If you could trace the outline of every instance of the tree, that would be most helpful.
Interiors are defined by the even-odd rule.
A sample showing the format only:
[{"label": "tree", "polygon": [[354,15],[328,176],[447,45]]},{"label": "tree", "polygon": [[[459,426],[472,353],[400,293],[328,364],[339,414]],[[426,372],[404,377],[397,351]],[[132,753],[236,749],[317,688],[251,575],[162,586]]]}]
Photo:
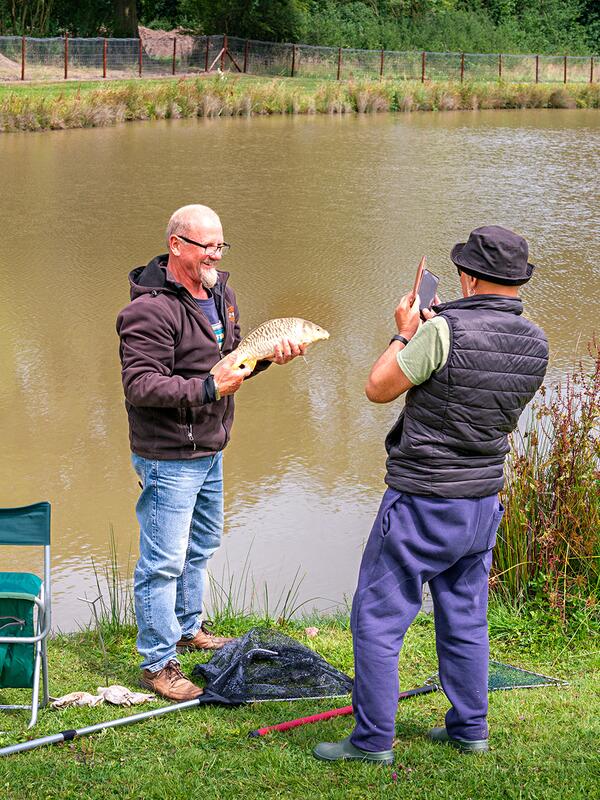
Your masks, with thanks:
[{"label": "tree", "polygon": [[116,37],[134,38],[138,36],[138,29],[137,8],[135,0],[113,0],[113,15],[112,34]]}]

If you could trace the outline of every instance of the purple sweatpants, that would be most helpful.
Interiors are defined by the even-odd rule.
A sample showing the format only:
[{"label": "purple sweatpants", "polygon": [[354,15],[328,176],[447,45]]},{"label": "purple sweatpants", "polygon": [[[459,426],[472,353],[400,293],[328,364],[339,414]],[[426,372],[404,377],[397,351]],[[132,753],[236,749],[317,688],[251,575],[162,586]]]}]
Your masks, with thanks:
[{"label": "purple sweatpants", "polygon": [[407,494],[388,489],[384,495],[362,559],[357,590],[354,596],[351,619],[355,662],[353,702],[356,725],[350,739],[354,745],[368,751],[392,749],[399,692],[398,660],[405,633],[421,607],[423,584],[427,581],[433,598],[437,649],[441,684],[452,706],[446,716],[446,728],[451,736],[472,740],[487,739],[487,683],[489,650],[487,620],[488,579],[496,533],[503,511],[496,495],[479,498],[448,499]]}]

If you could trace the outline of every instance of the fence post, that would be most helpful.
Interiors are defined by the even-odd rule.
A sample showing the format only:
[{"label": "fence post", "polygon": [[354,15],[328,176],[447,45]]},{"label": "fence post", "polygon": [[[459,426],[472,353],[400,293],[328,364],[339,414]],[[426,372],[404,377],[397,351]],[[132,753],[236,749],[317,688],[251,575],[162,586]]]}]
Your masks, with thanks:
[{"label": "fence post", "polygon": [[384,68],[384,49],[381,50],[380,63],[380,78],[384,77],[383,76]]},{"label": "fence post", "polygon": [[68,34],[65,30],[64,43],[64,79],[66,80],[68,76]]},{"label": "fence post", "polygon": [[176,36],[174,36],[173,43],[173,48],[172,69],[172,74],[175,75],[176,73],[176,52],[177,40]]},{"label": "fence post", "polygon": [[498,72],[499,80],[503,79],[502,78],[502,54],[499,54],[498,61]]},{"label": "fence post", "polygon": [[295,43],[292,47],[292,60],[291,71],[291,75],[292,79],[295,75],[296,63],[296,57],[297,49]]},{"label": "fence post", "polygon": [[142,77],[142,42],[141,35],[138,40],[139,43],[138,48],[138,71],[139,77]]},{"label": "fence post", "polygon": [[594,58],[595,57],[591,56],[590,69],[590,83],[593,83],[594,75]]},{"label": "fence post", "polygon": [[566,85],[567,81],[567,55],[565,55],[564,58],[564,77],[563,81]]},{"label": "fence post", "polygon": [[421,80],[422,84],[425,80],[426,72],[426,53],[424,50],[422,53],[422,65]]},{"label": "fence post", "polygon": [[537,84],[539,81],[539,55],[536,55],[535,60],[535,83]]},{"label": "fence post", "polygon": [[107,78],[107,40],[108,39],[104,38],[103,43],[103,78]]},{"label": "fence post", "polygon": [[464,63],[465,55],[463,52],[461,55],[461,75],[460,80],[462,84],[464,81]]},{"label": "fence post", "polygon": [[338,49],[337,76],[337,79],[339,82],[341,73],[342,57],[342,49],[340,46]]},{"label": "fence post", "polygon": [[247,64],[249,48],[249,41],[250,40],[246,39],[244,49],[243,73],[247,73]]},{"label": "fence post", "polygon": [[22,35],[21,52],[21,80],[25,80],[25,71],[26,49],[26,37]]},{"label": "fence post", "polygon": [[225,71],[224,70],[224,63],[225,55],[228,51],[228,39],[227,35],[224,35],[223,40],[223,46],[221,51],[220,68],[221,72]]},{"label": "fence post", "polygon": [[205,72],[208,72],[209,60],[210,37],[210,36],[206,36],[206,43],[205,64]]}]

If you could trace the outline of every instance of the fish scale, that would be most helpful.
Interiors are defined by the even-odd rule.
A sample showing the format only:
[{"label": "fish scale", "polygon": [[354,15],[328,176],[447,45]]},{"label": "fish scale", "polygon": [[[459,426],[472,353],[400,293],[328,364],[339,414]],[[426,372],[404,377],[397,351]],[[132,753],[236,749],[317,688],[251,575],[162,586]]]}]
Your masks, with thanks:
[{"label": "fish scale", "polygon": [[[274,355],[276,345],[280,344],[281,340],[286,338],[298,344],[308,344],[329,338],[329,333],[321,327],[310,321],[295,317],[287,317],[268,320],[257,327],[244,337],[236,349],[213,367],[212,372],[227,359],[233,368],[237,368],[243,364],[252,370],[257,361],[269,358]],[[236,360],[231,360],[234,355]]]}]

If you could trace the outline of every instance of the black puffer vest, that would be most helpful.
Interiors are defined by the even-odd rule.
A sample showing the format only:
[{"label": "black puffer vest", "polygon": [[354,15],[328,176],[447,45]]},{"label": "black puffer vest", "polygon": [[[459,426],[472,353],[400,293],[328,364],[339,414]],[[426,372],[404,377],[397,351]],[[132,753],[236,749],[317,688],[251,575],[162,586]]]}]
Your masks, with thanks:
[{"label": "black puffer vest", "polygon": [[435,310],[448,321],[451,339],[447,363],[424,383],[409,390],[403,412],[385,440],[388,453],[386,483],[395,490],[416,494],[451,498],[487,496],[498,492],[504,484],[503,466],[509,447],[508,436],[515,428],[521,413],[542,383],[548,362],[548,343],[543,331],[522,316],[522,300],[498,295],[479,295],[440,305]]}]

